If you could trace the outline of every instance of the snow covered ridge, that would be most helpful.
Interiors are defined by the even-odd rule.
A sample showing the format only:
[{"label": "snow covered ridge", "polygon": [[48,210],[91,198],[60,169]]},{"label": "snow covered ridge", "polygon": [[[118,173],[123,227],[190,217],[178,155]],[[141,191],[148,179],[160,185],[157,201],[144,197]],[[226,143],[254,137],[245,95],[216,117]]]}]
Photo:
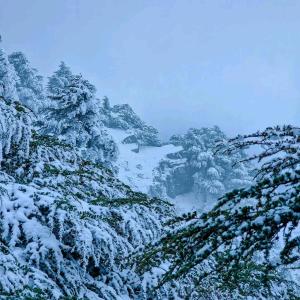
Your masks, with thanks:
[{"label": "snow covered ridge", "polygon": [[132,143],[128,144],[123,142],[131,133],[120,129],[108,128],[107,131],[114,139],[118,145],[119,153],[118,158],[115,164],[118,170],[117,176],[128,185],[135,190],[148,193],[153,181],[155,173],[155,168],[157,168],[162,159],[166,159],[168,154],[178,151],[182,148],[170,145],[154,146],[139,146],[139,151],[136,151],[138,146],[136,143]]}]

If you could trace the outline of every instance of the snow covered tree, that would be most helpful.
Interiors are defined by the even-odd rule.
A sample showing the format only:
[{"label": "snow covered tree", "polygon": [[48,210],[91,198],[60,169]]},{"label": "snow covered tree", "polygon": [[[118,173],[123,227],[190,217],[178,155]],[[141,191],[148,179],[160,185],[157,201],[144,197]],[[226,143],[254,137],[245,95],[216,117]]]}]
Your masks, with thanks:
[{"label": "snow covered tree", "polygon": [[161,143],[158,137],[158,132],[155,128],[151,126],[146,125],[141,128],[135,129],[130,130],[130,135],[123,140],[123,143],[128,144],[134,143],[137,144],[137,149],[134,150],[139,153],[141,147],[144,146],[156,146],[156,147],[161,145]]},{"label": "snow covered tree", "polygon": [[111,109],[110,102],[108,98],[108,97],[105,96],[102,101],[103,101],[103,108],[106,110],[110,110]]},{"label": "snow covered tree", "polygon": [[22,161],[28,157],[29,153],[29,143],[31,135],[31,119],[32,117],[28,109],[22,106],[20,102],[18,102],[18,97],[16,87],[17,81],[18,79],[13,68],[10,64],[6,55],[3,49],[0,49],[0,162],[3,163],[9,162],[11,157],[15,157]]},{"label": "snow covered tree", "polygon": [[[81,146],[86,139],[87,132],[82,132],[87,121],[88,123],[93,122],[95,114],[93,111],[93,102],[95,94],[95,87],[85,80],[80,75],[68,76],[67,82],[64,82],[65,77],[59,78],[56,73],[49,81],[48,87],[49,97],[52,101],[53,106],[49,108],[49,117],[51,120],[51,133],[67,137],[68,141],[75,145]],[[55,82],[54,86],[50,83]],[[55,91],[54,94],[50,92]],[[77,139],[83,139],[81,141]]]},{"label": "snow covered tree", "polygon": [[0,97],[6,100],[7,101],[18,100],[18,98],[16,86],[18,79],[18,78],[13,67],[9,62],[8,58],[5,52],[1,47],[0,49]]},{"label": "snow covered tree", "polygon": [[[129,187],[118,180],[111,171],[102,165],[83,158],[77,148],[52,135],[41,135],[37,128],[31,129],[32,112],[11,96],[16,83],[2,76],[3,87],[0,102],[0,160],[1,164],[0,185],[0,299],[88,299],[101,300],[146,297],[141,281],[134,272],[125,266],[125,257],[129,256],[135,248],[159,236],[163,229],[161,223],[171,214],[170,205],[157,199],[150,199],[144,194],[133,192]],[[72,90],[75,95],[78,82],[83,84],[81,78],[75,77],[70,82],[70,93],[63,103],[73,105],[77,99],[72,97]],[[84,89],[80,88],[79,97],[84,97]],[[1,71],[11,66],[1,64]],[[10,83],[10,89],[5,86]]]},{"label": "snow covered tree", "polygon": [[237,163],[233,166],[234,162],[242,159],[245,155],[241,150],[237,151],[228,155],[225,153],[215,153],[215,149],[218,141],[226,138],[225,134],[216,126],[212,128],[191,129],[183,136],[178,135],[171,137],[170,142],[177,146],[183,147],[179,152],[169,155],[167,159],[161,162],[159,167],[156,171],[157,174],[151,190],[155,196],[162,196],[166,195],[172,198],[183,193],[192,192],[204,209],[214,204],[218,197],[219,197],[227,191],[249,184],[249,169],[245,163]]},{"label": "snow covered tree", "polygon": [[47,121],[42,132],[49,134],[54,134],[67,142],[81,149],[83,154],[88,158],[100,162],[111,162],[117,157],[117,147],[110,135],[104,129],[98,112],[97,101],[95,97],[96,88],[80,75],[73,75],[68,67],[63,62],[59,68],[49,80],[48,86],[49,98],[52,102],[47,110]]},{"label": "snow covered tree", "polygon": [[108,113],[108,117],[104,122],[105,125],[111,128],[116,128],[125,130],[128,132],[128,136],[123,140],[123,143],[128,144],[135,143],[139,147],[135,150],[138,152],[141,146],[160,146],[161,144],[158,135],[158,131],[153,127],[148,125],[143,122],[128,104],[122,104],[113,106]]},{"label": "snow covered tree", "polygon": [[[249,135],[239,136],[219,145],[219,153],[230,154],[240,149],[261,146],[263,150],[241,160],[248,161],[257,161],[258,165],[252,186],[231,191],[219,199],[215,207],[210,211],[199,216],[195,213],[184,215],[170,222],[174,228],[160,240],[146,250],[146,254],[139,258],[140,269],[148,269],[152,266],[159,266],[163,263],[168,263],[169,267],[163,275],[160,285],[188,276],[195,271],[197,279],[195,284],[200,285],[202,280],[213,274],[227,274],[232,279],[238,270],[245,270],[250,263],[256,266],[245,280],[254,280],[259,274],[263,274],[261,284],[266,283],[273,271],[279,270],[283,274],[285,267],[298,269],[300,261],[299,243],[300,201],[300,129],[292,126],[270,128]],[[259,267],[261,271],[257,273]],[[242,278],[234,278],[238,280]]]},{"label": "snow covered tree", "polygon": [[48,82],[47,89],[49,93],[55,95],[59,94],[63,92],[64,88],[68,86],[73,75],[69,67],[63,62],[61,62],[58,70],[54,72],[54,74],[50,77]]},{"label": "snow covered tree", "polygon": [[31,130],[32,116],[29,110],[16,101],[12,102],[3,100],[0,101],[0,163],[8,168],[8,166],[12,167],[13,163],[13,158],[19,162],[24,162],[28,158],[29,154],[29,145],[31,137]]},{"label": "snow covered tree", "polygon": [[[39,134],[35,131],[30,141],[29,155],[22,162],[14,155],[4,159],[0,176],[0,197],[1,201],[0,214],[0,299],[7,299],[39,299],[61,299],[65,297],[84,299],[106,300],[138,297],[144,291],[140,280],[124,263],[127,256],[137,247],[154,238],[158,238],[162,229],[161,224],[169,213],[169,205],[158,200],[151,200],[145,195],[131,191],[129,187],[117,180],[109,169],[82,158],[73,147],[60,141],[54,137]],[[16,161],[13,165],[8,161]]]},{"label": "snow covered tree", "polygon": [[15,52],[8,56],[9,61],[13,66],[19,79],[16,85],[17,89],[18,97],[21,102],[32,110],[36,113],[38,112],[40,108],[44,105],[45,98],[43,84],[43,80],[42,76],[38,74],[37,70],[31,67],[29,61],[22,52]]}]

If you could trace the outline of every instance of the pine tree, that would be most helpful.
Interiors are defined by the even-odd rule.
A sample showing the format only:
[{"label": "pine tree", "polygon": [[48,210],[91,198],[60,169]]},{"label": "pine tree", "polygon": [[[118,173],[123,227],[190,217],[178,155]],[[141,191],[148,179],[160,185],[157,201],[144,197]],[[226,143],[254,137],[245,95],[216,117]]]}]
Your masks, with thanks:
[{"label": "pine tree", "polygon": [[137,149],[134,151],[138,152],[141,146],[162,146],[158,136],[158,131],[153,127],[146,124],[139,117],[128,104],[122,104],[120,105],[113,105],[108,112],[108,116],[104,122],[107,127],[114,128],[122,129],[127,131],[128,135],[122,142],[126,144],[130,144],[133,143],[137,144]]},{"label": "pine tree", "polygon": [[43,78],[38,74],[37,70],[31,67],[29,61],[22,52],[15,52],[8,56],[9,62],[13,65],[17,75],[19,79],[16,85],[17,89],[18,97],[21,102],[32,110],[37,113],[44,104],[45,100],[43,84]]},{"label": "pine tree", "polygon": [[157,173],[154,184],[151,188],[151,190],[155,196],[162,196],[166,195],[172,198],[183,193],[192,192],[197,200],[199,198],[199,208],[206,209],[212,206],[221,195],[234,188],[238,188],[250,184],[249,169],[246,163],[233,163],[242,158],[246,155],[241,151],[237,151],[229,155],[222,153],[215,153],[217,142],[221,140],[226,140],[225,134],[216,126],[212,128],[189,129],[187,133],[182,136],[178,135],[171,137],[170,142],[177,146],[183,147],[179,152],[168,155],[168,159],[161,162],[159,167],[156,171]]},{"label": "pine tree", "polygon": [[283,273],[282,267],[287,266],[295,269],[299,268],[300,258],[299,246],[300,202],[300,129],[292,126],[270,128],[249,135],[239,136],[219,145],[219,152],[225,154],[234,153],[238,150],[247,148],[251,146],[262,146],[262,151],[242,160],[243,161],[257,161],[259,166],[256,172],[252,186],[231,191],[219,199],[215,207],[209,212],[199,216],[195,213],[184,215],[170,222],[175,227],[159,241],[148,248],[139,263],[142,269],[167,263],[170,267],[166,271],[160,283],[161,285],[194,274],[196,285],[201,285],[201,281],[212,274],[227,275],[227,279],[232,278],[240,270],[246,270],[247,266],[254,264],[255,268],[247,276],[245,280],[252,280],[257,276],[263,275],[261,281],[263,285],[271,276],[272,272],[278,270]]},{"label": "pine tree", "polygon": [[[136,247],[143,243],[159,236],[162,222],[170,212],[168,203],[156,199],[152,200],[140,193],[133,192],[129,187],[118,180],[111,171],[102,165],[87,160],[81,156],[76,146],[68,144],[54,136],[41,135],[38,128],[31,129],[32,112],[12,97],[7,100],[16,84],[9,75],[10,65],[4,56],[5,65],[1,64],[1,82],[3,86],[0,102],[0,160],[1,164],[0,185],[0,299],[9,299],[106,299],[137,298],[144,293],[142,283],[134,272],[125,266],[125,257],[129,256]],[[61,136],[72,136],[72,127],[60,126],[68,122],[72,126],[72,122],[80,124],[74,130],[86,124],[84,117],[89,118],[87,105],[93,90],[90,85],[79,76],[74,76],[68,85],[52,98],[56,105],[47,112],[58,124],[55,128]],[[70,110],[57,115],[59,105],[66,105]],[[9,88],[4,84],[10,84]]]},{"label": "pine tree", "polygon": [[103,106],[104,110],[110,110],[111,109],[110,102],[108,98],[108,97],[105,96],[103,99]]},{"label": "pine tree", "polygon": [[128,144],[135,143],[138,147],[133,151],[138,153],[143,146],[153,146],[157,147],[161,145],[161,143],[158,137],[158,132],[154,127],[146,125],[144,125],[141,129],[139,128],[130,130],[130,135],[123,140],[123,143]]},{"label": "pine tree", "polygon": [[69,67],[63,62],[61,62],[58,70],[54,72],[54,73],[49,79],[47,87],[47,90],[50,95],[57,95],[61,93],[70,83],[70,81],[73,75]]},{"label": "pine tree", "polygon": [[115,159],[117,155],[117,147],[113,140],[103,127],[100,116],[98,112],[98,101],[95,97],[96,89],[91,83],[80,75],[73,75],[68,67],[62,62],[58,70],[49,78],[48,89],[50,105],[46,112],[46,117],[47,121],[43,129],[44,133],[57,135],[66,142],[79,148],[87,158],[100,162],[105,162],[109,163]]},{"label": "pine tree", "polygon": [[[80,132],[82,135],[82,130],[89,128],[84,128],[87,122],[92,123],[95,115],[93,111],[93,102],[95,94],[95,87],[86,80],[83,79],[81,75],[69,76],[68,82],[63,83],[67,85],[59,87],[53,86],[51,85],[52,79],[49,80],[48,89],[49,92],[54,91],[56,92],[49,94],[49,98],[52,100],[53,104],[49,111],[49,116],[55,123],[55,127],[53,131],[56,135],[68,136],[68,140],[72,142],[75,145],[81,146],[83,144],[78,141]],[[55,82],[57,82],[57,76],[55,76]],[[78,134],[75,135],[76,131]]]},{"label": "pine tree", "polygon": [[5,52],[1,47],[0,49],[0,97],[8,101],[18,100],[16,85],[19,79],[18,78],[13,67],[9,62],[7,56]]}]

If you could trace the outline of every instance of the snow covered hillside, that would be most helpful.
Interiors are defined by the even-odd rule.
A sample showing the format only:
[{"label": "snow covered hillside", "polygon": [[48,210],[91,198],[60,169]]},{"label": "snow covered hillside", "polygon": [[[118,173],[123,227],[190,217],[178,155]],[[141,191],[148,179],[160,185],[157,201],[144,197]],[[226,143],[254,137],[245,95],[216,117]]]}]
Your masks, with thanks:
[{"label": "snow covered hillside", "polygon": [[[200,219],[192,210],[207,211],[213,207],[219,197],[232,190],[234,195],[243,194],[242,188],[251,185],[250,166],[243,151],[228,149],[229,141],[219,127],[191,129],[184,135],[174,135],[168,142],[161,142],[157,129],[142,121],[128,104],[112,106],[106,97],[101,100],[96,97],[96,87],[80,75],[74,74],[63,61],[44,87],[42,78],[21,52],[8,55],[0,48],[0,300],[130,300],[179,300],[183,299],[200,300],[205,299],[224,300],[235,294],[235,299],[276,299],[288,299],[294,292],[294,283],[287,280],[279,273],[271,272],[272,298],[266,298],[269,288],[261,284],[265,275],[255,261],[238,270],[242,275],[228,284],[227,272],[213,273],[211,266],[222,259],[226,253],[221,251],[229,233],[224,226],[229,226],[231,213],[238,219],[245,211],[225,211],[225,216],[230,219],[224,224],[225,217],[212,212],[202,214]],[[206,260],[198,267],[197,260],[220,249],[220,256]],[[297,142],[288,151],[294,162]],[[297,200],[297,176],[292,181],[295,186],[292,195]],[[245,222],[233,234],[242,233],[242,227],[253,223]],[[161,285],[161,277],[176,271]],[[222,151],[216,152],[217,141],[222,141]],[[198,282],[204,271],[207,276],[204,281]],[[194,252],[201,240],[201,248],[198,253]],[[240,298],[247,294],[255,298]],[[256,278],[249,286],[249,278]],[[291,209],[299,210],[297,203]],[[274,223],[279,224],[282,220],[277,218]],[[219,242],[221,247],[212,249]],[[261,225],[254,220],[254,226]],[[183,269],[180,263],[185,260]]]},{"label": "snow covered hillside", "polygon": [[[229,190],[250,184],[249,168],[247,164],[239,163],[232,168],[233,163],[243,157],[244,153],[240,152],[230,156],[214,154],[217,140],[226,139],[224,133],[217,127],[211,128],[191,129],[183,136],[173,136],[168,143],[158,144],[154,145],[150,143],[139,144],[136,140],[128,139],[132,134],[135,122],[131,120],[139,119],[129,106],[125,106],[130,112],[124,120],[125,125],[120,128],[107,128],[105,129],[112,138],[118,149],[118,156],[113,164],[116,169],[116,174],[118,178],[127,184],[134,190],[149,194],[148,195],[170,200],[175,206],[178,212],[182,213],[192,210],[206,211],[212,208],[218,198],[225,192]],[[145,133],[142,130],[139,134],[141,139]]]},{"label": "snow covered hillside", "polygon": [[[200,130],[192,129],[184,136],[173,136],[170,141],[161,143],[157,129],[144,123],[128,104],[116,105],[112,106],[106,96],[101,100],[96,97],[96,87],[91,84],[80,75],[74,75],[69,67],[65,63],[61,63],[58,70],[50,77],[46,92],[42,90],[41,77],[30,65],[24,54],[17,52],[9,56],[8,66],[15,68],[10,73],[17,77],[15,92],[24,104],[37,113],[39,126],[42,133],[56,136],[78,148],[83,157],[98,163],[102,163],[114,171],[116,176],[136,191],[142,192],[165,199],[176,199],[175,203],[182,207],[192,201],[194,209],[204,209],[212,206],[218,197],[227,190],[247,183],[247,169],[241,165],[234,173],[229,169],[237,157],[215,159],[213,153],[216,139],[225,138],[224,134],[218,129],[209,128]],[[231,177],[231,182],[226,179]]]},{"label": "snow covered hillside", "polygon": [[130,144],[125,144],[121,142],[128,137],[128,133],[126,131],[118,129],[110,129],[106,129],[111,135],[118,146],[119,154],[115,164],[118,168],[118,178],[135,190],[148,193],[150,188],[153,183],[155,169],[159,166],[160,161],[167,158],[167,154],[174,153],[182,149],[180,146],[175,146],[171,144],[159,146],[140,146],[139,152],[136,151],[138,145],[134,143]]}]

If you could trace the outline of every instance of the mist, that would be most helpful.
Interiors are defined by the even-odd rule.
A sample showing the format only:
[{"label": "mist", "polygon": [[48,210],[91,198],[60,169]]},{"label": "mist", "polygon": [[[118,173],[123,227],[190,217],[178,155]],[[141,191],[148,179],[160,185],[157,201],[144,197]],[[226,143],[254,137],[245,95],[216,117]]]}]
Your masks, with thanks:
[{"label": "mist", "polygon": [[294,1],[135,1],[104,1],[90,0],[62,1],[58,0],[48,1],[5,1],[1,0],[0,21],[0,31],[6,52],[23,51],[35,67],[46,77],[51,75],[63,59],[76,73],[81,73],[97,87],[97,94],[99,98],[107,96],[113,104],[120,103],[129,103],[141,118],[158,129],[164,139],[175,133],[182,133],[191,127],[197,127],[218,125],[229,135],[248,132],[278,124],[288,124],[299,125],[300,107],[299,71],[300,67],[299,16],[300,2]]}]

